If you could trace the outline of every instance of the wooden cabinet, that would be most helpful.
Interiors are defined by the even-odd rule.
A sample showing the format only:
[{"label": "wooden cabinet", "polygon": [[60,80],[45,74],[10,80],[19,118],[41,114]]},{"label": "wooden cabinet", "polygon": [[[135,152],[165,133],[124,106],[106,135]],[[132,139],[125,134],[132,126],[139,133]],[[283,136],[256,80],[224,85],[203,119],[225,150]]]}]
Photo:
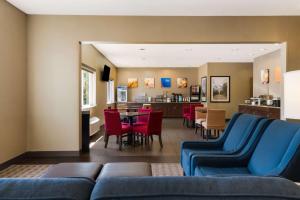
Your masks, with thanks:
[{"label": "wooden cabinet", "polygon": [[163,116],[167,118],[178,118],[182,117],[182,109],[183,105],[188,104],[186,103],[152,103],[152,109],[155,110],[159,110],[163,111],[164,115]]},{"label": "wooden cabinet", "polygon": [[239,105],[239,112],[244,113],[246,113],[260,116],[275,119],[280,119],[280,108],[275,107],[261,106],[243,105]]}]

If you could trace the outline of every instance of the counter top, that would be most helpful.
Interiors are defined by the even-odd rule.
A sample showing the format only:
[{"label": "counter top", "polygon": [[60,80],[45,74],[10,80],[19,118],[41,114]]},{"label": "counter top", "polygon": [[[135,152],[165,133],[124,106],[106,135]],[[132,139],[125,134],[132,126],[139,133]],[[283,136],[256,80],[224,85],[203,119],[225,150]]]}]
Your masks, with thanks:
[{"label": "counter top", "polygon": [[258,105],[244,104],[240,104],[241,106],[245,106],[256,107],[269,108],[281,109],[280,108],[280,107],[271,106],[263,105]]},{"label": "counter top", "polygon": [[176,104],[177,103],[177,104],[192,103],[192,104],[195,103],[200,103],[202,102],[127,102],[125,103],[117,103],[120,104],[173,104],[171,103]]}]

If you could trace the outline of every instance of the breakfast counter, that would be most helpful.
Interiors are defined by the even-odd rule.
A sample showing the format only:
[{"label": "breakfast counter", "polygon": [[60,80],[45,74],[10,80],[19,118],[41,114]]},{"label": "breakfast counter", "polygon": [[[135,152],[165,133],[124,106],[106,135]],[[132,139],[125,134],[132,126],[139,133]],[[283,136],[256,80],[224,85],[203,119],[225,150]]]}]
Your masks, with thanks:
[{"label": "breakfast counter", "polygon": [[265,117],[275,119],[280,119],[280,107],[269,106],[261,105],[256,105],[244,104],[240,104],[239,107],[239,112],[244,113],[256,115]]},{"label": "breakfast counter", "polygon": [[201,103],[199,102],[147,102],[143,103],[133,102],[129,102],[125,103],[117,103],[117,108],[120,109],[130,109],[134,110],[139,108],[143,106],[143,104],[150,104],[153,110],[159,110],[163,111],[163,117],[168,118],[181,118],[182,116],[182,112],[183,106],[188,104],[195,103]]}]

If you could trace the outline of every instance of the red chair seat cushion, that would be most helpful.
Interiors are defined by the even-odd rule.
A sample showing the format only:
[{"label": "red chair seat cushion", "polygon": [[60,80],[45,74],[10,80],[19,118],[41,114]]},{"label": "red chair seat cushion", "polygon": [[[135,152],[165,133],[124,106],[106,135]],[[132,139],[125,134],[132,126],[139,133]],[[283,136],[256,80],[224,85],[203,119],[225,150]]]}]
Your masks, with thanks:
[{"label": "red chair seat cushion", "polygon": [[147,125],[147,122],[144,122],[140,121],[135,123],[132,125],[135,126]]},{"label": "red chair seat cushion", "polygon": [[146,134],[147,132],[147,125],[142,125],[141,124],[133,126],[133,132],[137,133],[141,133]]},{"label": "red chair seat cushion", "polygon": [[122,124],[122,133],[126,133],[130,132],[132,127],[128,124]]}]

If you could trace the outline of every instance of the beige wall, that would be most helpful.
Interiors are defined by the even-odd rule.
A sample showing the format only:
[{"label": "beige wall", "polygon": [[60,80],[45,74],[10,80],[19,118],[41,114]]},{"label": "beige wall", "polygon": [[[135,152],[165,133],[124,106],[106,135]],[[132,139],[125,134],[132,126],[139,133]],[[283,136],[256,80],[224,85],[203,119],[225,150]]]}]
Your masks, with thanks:
[{"label": "beige wall", "polygon": [[26,150],[26,73],[27,75],[26,67],[27,63],[26,56],[26,44],[27,30],[26,15],[21,12],[9,4],[5,1],[0,1],[0,25],[1,29],[0,34],[0,92],[0,100],[0,164],[25,152]]},{"label": "beige wall", "polygon": [[80,16],[29,16],[28,24],[28,70],[29,74],[28,81],[28,124],[29,150],[79,150],[80,114],[79,69],[79,41],[129,42],[134,43],[207,43],[211,42],[215,43],[264,42],[287,42],[287,71],[300,69],[300,25],[300,17],[124,17]]},{"label": "beige wall", "polygon": [[115,81],[115,86],[117,83],[117,71],[114,65],[93,46],[91,45],[82,45],[81,57],[82,63],[86,64],[91,67],[95,69],[96,69],[96,103],[97,105],[91,109],[91,116],[96,116],[100,118],[101,124],[104,124],[104,115],[103,110],[108,107],[107,106],[107,82],[105,82],[101,81],[101,79],[100,75],[103,70],[105,64],[111,68],[110,75],[110,79]]},{"label": "beige wall", "polygon": [[250,98],[252,93],[252,89],[253,63],[208,63],[208,77],[215,76],[230,76],[231,82],[230,92],[231,94],[230,99],[230,103],[210,103],[210,79],[208,79],[208,108],[225,109],[226,111],[226,118],[231,118],[232,114],[238,111],[238,105],[244,102],[244,100]]},{"label": "beige wall", "polygon": [[[198,73],[197,75],[198,69],[196,68],[144,68],[140,69],[134,68],[118,68],[118,85],[127,85],[128,78],[138,78],[138,82],[139,84],[138,88],[132,88],[128,90],[128,101],[134,101],[135,97],[145,93],[149,96],[154,97],[157,95],[161,95],[165,92],[168,92],[169,96],[172,93],[180,93],[185,96],[189,96],[189,86],[198,84]],[[181,89],[177,87],[177,78],[188,78],[188,88]],[[155,78],[155,88],[151,89],[144,87],[144,78],[151,78]],[[162,88],[160,78],[167,77],[172,78],[171,88]]]},{"label": "beige wall", "polygon": [[[277,51],[258,57],[254,59],[253,80],[253,95],[257,97],[260,95],[265,95],[269,93],[269,94],[274,96],[275,97],[280,97],[281,95],[281,82],[276,82],[275,79],[275,68],[279,67],[280,69],[281,67],[281,52],[282,51],[278,50]],[[270,82],[267,86],[261,83],[260,74],[262,69],[269,69],[270,71]]]}]

